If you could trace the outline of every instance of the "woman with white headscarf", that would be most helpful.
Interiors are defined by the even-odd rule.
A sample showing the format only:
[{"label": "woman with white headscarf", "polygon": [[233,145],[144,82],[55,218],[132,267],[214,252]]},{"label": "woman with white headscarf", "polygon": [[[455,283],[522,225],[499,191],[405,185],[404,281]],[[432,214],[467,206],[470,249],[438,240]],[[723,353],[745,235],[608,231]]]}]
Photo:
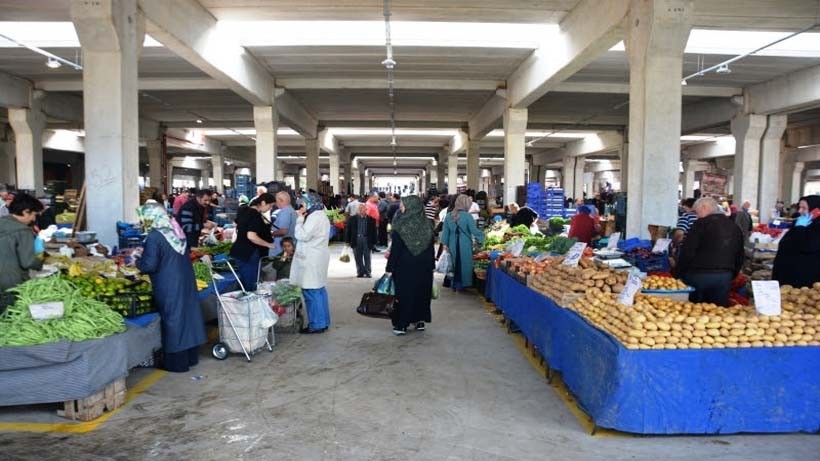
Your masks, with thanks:
[{"label": "woman with white headscarf", "polygon": [[199,357],[199,346],[206,342],[203,317],[199,305],[193,268],[186,245],[185,234],[177,222],[170,217],[160,204],[142,206],[141,212],[144,222],[150,222],[150,229],[143,248],[138,249],[133,256],[138,258],[136,265],[140,271],[150,276],[152,284],[154,299],[160,315],[165,369],[172,372],[187,372],[190,367],[197,365]]},{"label": "woman with white headscarf", "polygon": [[326,332],[330,324],[329,300],[326,288],[330,258],[330,252],[328,244],[330,232],[330,223],[324,211],[324,206],[318,194],[314,193],[304,194],[297,202],[297,220],[294,234],[297,241],[296,249],[290,272],[290,281],[301,287],[304,296],[308,318],[308,326],[300,331],[307,334],[320,333]]}]

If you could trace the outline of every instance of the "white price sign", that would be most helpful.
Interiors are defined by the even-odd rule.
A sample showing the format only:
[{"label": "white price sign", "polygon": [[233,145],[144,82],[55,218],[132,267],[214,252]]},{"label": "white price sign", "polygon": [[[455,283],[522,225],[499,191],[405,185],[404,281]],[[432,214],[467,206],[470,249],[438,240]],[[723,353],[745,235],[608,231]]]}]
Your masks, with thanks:
[{"label": "white price sign", "polygon": [[625,285],[618,297],[618,302],[627,306],[632,306],[634,303],[634,297],[642,289],[642,282],[637,273],[631,271]]},{"label": "white price sign", "polygon": [[587,246],[587,244],[583,242],[578,242],[573,245],[568,252],[562,264],[566,266],[576,267],[578,264],[583,253]]},{"label": "white price sign", "polygon": [[752,286],[756,310],[759,315],[776,316],[781,315],[781,295],[779,281],[752,281]]},{"label": "white price sign", "polygon": [[29,309],[33,319],[38,320],[46,320],[58,318],[62,318],[64,314],[64,302],[47,302],[49,303],[33,304],[29,305]]},{"label": "white price sign", "polygon": [[621,232],[615,232],[609,236],[609,239],[607,244],[607,248],[610,249],[617,249],[617,246],[619,242],[621,236]]},{"label": "white price sign", "polygon": [[671,239],[665,238],[659,238],[656,242],[652,250],[652,253],[659,254],[665,252],[668,248],[671,242]]}]

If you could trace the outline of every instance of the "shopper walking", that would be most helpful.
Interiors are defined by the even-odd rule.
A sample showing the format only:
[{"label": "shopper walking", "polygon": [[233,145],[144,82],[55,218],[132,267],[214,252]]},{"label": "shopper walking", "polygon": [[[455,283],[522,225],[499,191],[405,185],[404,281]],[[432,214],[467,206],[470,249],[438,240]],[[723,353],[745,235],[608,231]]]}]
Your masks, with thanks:
[{"label": "shopper walking", "polygon": [[304,333],[321,333],[327,330],[330,324],[330,318],[328,294],[326,289],[330,259],[330,251],[328,245],[330,230],[330,222],[323,210],[321,199],[317,193],[302,194],[297,212],[298,216],[295,232],[297,243],[295,254],[291,269],[291,281],[301,287],[304,295],[308,317],[308,327],[300,331]]},{"label": "shopper walking", "polygon": [[798,204],[798,211],[799,215],[794,225],[780,241],[772,274],[773,279],[779,281],[781,285],[789,285],[795,287],[812,287],[814,283],[820,282],[820,195],[802,197]]},{"label": "shopper walking", "polygon": [[753,227],[753,221],[749,210],[752,204],[748,201],[744,201],[740,209],[734,210],[734,222],[740,229],[743,235],[744,240],[744,245],[748,244],[748,239]]},{"label": "shopper walking", "polygon": [[206,210],[209,206],[211,193],[207,190],[197,190],[179,210],[177,217],[178,221],[186,235],[186,241],[190,248],[199,246],[199,239],[203,230],[211,229],[215,225],[206,219]]},{"label": "shopper walking", "polygon": [[379,199],[377,205],[379,213],[378,236],[378,245],[382,247],[388,247],[388,240],[387,227],[389,222],[388,218],[389,204],[385,192],[379,192]]},{"label": "shopper walking", "polygon": [[485,236],[477,227],[475,221],[470,214],[471,200],[468,196],[461,194],[456,198],[453,211],[447,215],[444,222],[441,239],[444,250],[449,251],[454,274],[452,284],[452,288],[459,291],[472,286],[473,265],[472,260],[472,250],[473,238],[482,244]]},{"label": "shopper walking", "polygon": [[270,230],[270,226],[264,221],[263,214],[270,211],[275,200],[272,194],[264,193],[256,198],[243,212],[238,214],[236,220],[236,240],[230,250],[230,255],[237,263],[237,273],[246,291],[255,291],[259,275],[259,263],[261,258],[268,255],[269,251],[274,248],[273,237]]},{"label": "shopper walking", "polygon": [[391,250],[386,269],[386,274],[391,275],[394,283],[397,306],[392,319],[394,335],[405,335],[409,325],[415,325],[416,330],[423,331],[426,327],[425,322],[431,322],[431,303],[434,265],[433,234],[433,223],[424,215],[424,204],[418,196],[408,196],[401,200],[401,214],[394,225]]},{"label": "shopper walking", "polygon": [[185,235],[180,226],[167,213],[161,205],[146,205],[141,208],[142,215],[151,220],[151,229],[142,248],[133,253],[137,258],[136,267],[151,278],[153,294],[160,316],[165,369],[172,372],[187,372],[189,368],[198,364],[199,356],[198,347],[206,342],[203,317],[199,305],[195,277],[185,239]]},{"label": "shopper walking", "polygon": [[713,303],[722,306],[728,306],[728,298],[731,282],[742,268],[744,257],[743,237],[739,227],[724,215],[716,201],[711,198],[700,198],[693,206],[698,218],[692,226],[682,244],[677,264],[676,275],[697,291],[690,295],[690,302]]},{"label": "shopper walking", "polygon": [[35,236],[32,226],[37,221],[37,216],[44,208],[41,202],[34,197],[26,194],[17,194],[8,207],[9,214],[0,219],[0,292],[13,287],[29,279],[29,269],[38,270],[42,268],[43,261],[36,256],[34,246]]},{"label": "shopper walking", "polygon": [[366,206],[362,203],[359,207],[358,214],[349,218],[345,225],[345,242],[353,249],[355,262],[357,271],[357,277],[362,278],[371,278],[371,253],[377,242],[376,236],[377,230],[375,220],[367,214]]}]

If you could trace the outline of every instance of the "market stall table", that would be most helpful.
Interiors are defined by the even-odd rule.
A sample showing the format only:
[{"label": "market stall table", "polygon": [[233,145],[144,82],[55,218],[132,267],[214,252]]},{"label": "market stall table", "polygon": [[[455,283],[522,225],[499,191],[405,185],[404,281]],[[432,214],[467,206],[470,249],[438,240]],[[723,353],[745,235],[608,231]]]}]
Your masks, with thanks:
[{"label": "market stall table", "polygon": [[531,290],[492,265],[488,270],[487,295],[542,353],[552,369],[560,371],[564,382],[597,426],[641,434],[707,434],[753,432],[817,432],[820,428],[820,347],[736,348],[701,350],[629,350],[609,334],[593,326],[575,312],[558,306],[550,299]]}]

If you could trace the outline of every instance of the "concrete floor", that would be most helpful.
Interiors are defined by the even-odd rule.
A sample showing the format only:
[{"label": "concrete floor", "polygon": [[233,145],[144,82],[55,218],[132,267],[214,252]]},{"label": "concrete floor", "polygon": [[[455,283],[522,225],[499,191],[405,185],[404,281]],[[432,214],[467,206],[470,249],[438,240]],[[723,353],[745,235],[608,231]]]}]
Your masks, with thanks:
[{"label": "concrete floor", "polygon": [[[279,335],[274,353],[261,352],[251,364],[236,355],[221,363],[204,355],[201,364],[189,374],[169,374],[90,435],[15,433],[0,433],[0,458],[8,460],[28,459],[47,460],[81,459],[234,460],[240,459],[312,460],[329,459],[360,460],[706,460],[820,460],[820,436],[798,434],[703,437],[590,437],[576,419],[475,296],[443,292],[443,298],[433,303],[433,322],[426,332],[413,332],[399,339],[391,334],[388,321],[362,318],[353,309],[371,281],[356,279],[354,264],[341,264],[334,258],[331,267],[332,330],[324,335]],[[374,274],[383,272],[384,258],[374,254]]]}]

